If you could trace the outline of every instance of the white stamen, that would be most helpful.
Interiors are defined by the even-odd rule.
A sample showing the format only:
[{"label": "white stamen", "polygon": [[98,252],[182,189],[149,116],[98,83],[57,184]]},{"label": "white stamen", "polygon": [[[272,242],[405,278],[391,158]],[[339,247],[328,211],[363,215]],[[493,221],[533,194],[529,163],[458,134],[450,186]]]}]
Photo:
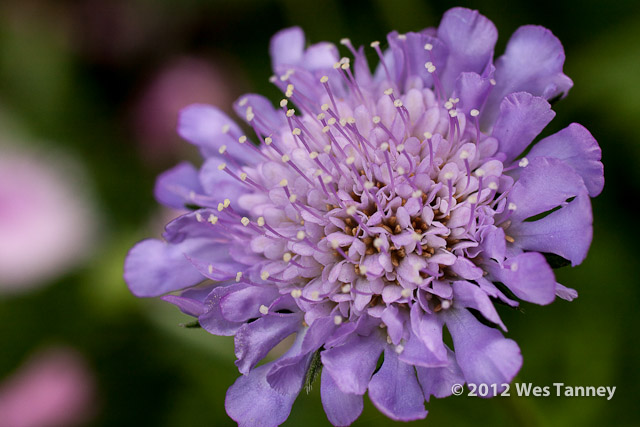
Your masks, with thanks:
[{"label": "white stamen", "polygon": [[268,307],[264,305],[260,305],[259,310],[260,313],[264,315],[267,315],[269,311]]},{"label": "white stamen", "polygon": [[445,180],[449,180],[453,178],[454,176],[455,175],[451,172],[446,172],[443,176],[443,177]]},{"label": "white stamen", "polygon": [[396,99],[394,102],[394,106],[397,108],[399,108],[403,106],[403,104],[401,100],[400,99]]},{"label": "white stamen", "polygon": [[468,159],[470,157],[470,153],[468,151],[464,150],[462,150],[459,156],[460,159],[463,160]]},{"label": "white stamen", "polygon": [[514,272],[518,270],[518,264],[515,262],[513,262],[510,267],[510,269],[513,273]]},{"label": "white stamen", "polygon": [[527,158],[525,157],[519,161],[518,165],[523,168],[527,166],[528,166],[529,162]]},{"label": "white stamen", "polygon": [[239,137],[238,142],[241,144],[245,143],[247,141],[247,137],[244,135],[243,135]]},{"label": "white stamen", "polygon": [[383,151],[387,151],[389,148],[389,144],[386,142],[385,142],[380,145],[380,149]]},{"label": "white stamen", "polygon": [[422,235],[416,232],[413,232],[412,237],[413,240],[416,241],[420,241],[422,239]]},{"label": "white stamen", "polygon": [[289,262],[292,258],[292,254],[289,252],[285,252],[283,255],[283,261],[285,262]]},{"label": "white stamen", "polygon": [[380,116],[374,116],[372,119],[373,123],[376,124],[380,123],[381,119]]},{"label": "white stamen", "polygon": [[265,221],[264,217],[260,216],[259,218],[258,216],[257,222],[258,226],[262,227],[263,226],[265,225]]},{"label": "white stamen", "polygon": [[222,133],[224,134],[228,133],[230,129],[230,125],[228,124],[226,124],[222,126]]},{"label": "white stamen", "polygon": [[445,310],[451,307],[451,302],[448,300],[443,300],[442,299],[441,304],[442,309],[446,309]]},{"label": "white stamen", "polygon": [[478,200],[477,193],[473,193],[475,194],[470,195],[467,199],[468,202],[472,204],[476,204]]},{"label": "white stamen", "polygon": [[247,104],[248,100],[247,98],[244,98],[240,100],[239,103],[240,106],[245,106]]},{"label": "white stamen", "polygon": [[481,177],[485,175],[485,171],[481,168],[478,168],[475,172],[476,176]]},{"label": "white stamen", "polygon": [[384,94],[388,96],[392,94],[393,94],[393,88],[389,88],[384,91]]},{"label": "white stamen", "polygon": [[480,113],[479,110],[475,109],[473,109],[470,111],[470,115],[473,117],[475,117],[479,116]]},{"label": "white stamen", "polygon": [[424,49],[428,51],[431,51],[433,49],[433,45],[429,43],[427,43],[424,45]]},{"label": "white stamen", "polygon": [[361,266],[360,264],[359,269],[361,275],[366,275],[366,274],[368,270],[366,266],[362,265]]},{"label": "white stamen", "polygon": [[327,154],[329,154],[330,153],[332,149],[331,145],[328,144],[323,147],[323,151]]},{"label": "white stamen", "polygon": [[246,175],[248,174],[243,172],[240,174],[240,178],[242,181],[246,181],[248,175]]},{"label": "white stamen", "polygon": [[218,217],[212,214],[210,214],[210,216],[208,218],[208,222],[209,222],[213,225],[215,225],[218,221]]},{"label": "white stamen", "polygon": [[273,140],[272,139],[271,137],[266,137],[265,139],[265,143],[267,146],[271,144]]},{"label": "white stamen", "polygon": [[202,216],[199,212],[195,212],[197,213],[195,214],[197,222],[203,222],[203,220]]},{"label": "white stamen", "polygon": [[218,150],[220,154],[224,154],[224,151],[225,153],[227,147],[226,145],[222,145],[219,149],[220,150]]},{"label": "white stamen", "polygon": [[408,289],[403,289],[401,293],[401,296],[405,298],[409,298],[412,294],[412,290]]},{"label": "white stamen", "polygon": [[396,147],[396,151],[397,149],[398,153],[400,153],[405,149],[404,144],[400,144]]},{"label": "white stamen", "polygon": [[284,108],[285,107],[287,106],[289,101],[286,99],[282,99],[280,102],[280,107]]},{"label": "white stamen", "polygon": [[452,109],[453,110],[449,110],[449,114],[451,118],[457,117],[457,111]]},{"label": "white stamen", "polygon": [[424,132],[423,136],[427,139],[428,139],[432,138],[433,134],[430,132]]},{"label": "white stamen", "polygon": [[217,207],[217,208],[219,212],[223,210],[224,209],[224,205],[223,203],[219,203]]},{"label": "white stamen", "polygon": [[235,279],[236,282],[239,282],[241,280],[243,273],[241,272],[237,272]]},{"label": "white stamen", "polygon": [[373,48],[377,47],[381,44],[380,43],[379,41],[374,41],[370,43],[370,46]]},{"label": "white stamen", "polygon": [[293,194],[291,194],[289,198],[289,201],[294,204],[297,199],[297,195]]},{"label": "white stamen", "polygon": [[488,188],[491,190],[497,190],[498,188],[498,184],[495,182],[491,182],[488,184]]},{"label": "white stamen", "polygon": [[321,120],[325,119],[326,115],[325,113],[319,113],[317,116],[317,120],[318,120],[322,121]]},{"label": "white stamen", "polygon": [[286,154],[283,154],[281,158],[282,162],[286,163],[286,162],[290,161],[290,157]]},{"label": "white stamen", "polygon": [[304,231],[301,230],[297,232],[296,236],[298,240],[302,240],[304,239],[306,235]]},{"label": "white stamen", "polygon": [[404,175],[405,171],[404,167],[400,166],[398,166],[397,169],[398,174],[403,175]]},{"label": "white stamen", "polygon": [[285,94],[286,97],[289,98],[293,95],[294,87],[294,85],[292,84],[288,84]]},{"label": "white stamen", "polygon": [[302,295],[302,291],[299,289],[295,289],[291,291],[291,296],[294,298],[300,298]]},{"label": "white stamen", "polygon": [[354,206],[350,206],[346,209],[346,213],[351,216],[355,215],[357,208]]},{"label": "white stamen", "polygon": [[226,164],[224,163],[220,163],[222,164],[218,165],[218,169],[220,170],[224,170],[226,168]]},{"label": "white stamen", "polygon": [[267,280],[270,275],[267,271],[263,271],[260,276],[262,280]]},{"label": "white stamen", "polygon": [[241,222],[245,227],[249,225],[250,221],[249,218],[245,217],[244,216],[241,220]]},{"label": "white stamen", "polygon": [[329,104],[326,103],[321,105],[321,110],[323,111],[327,111],[329,108]]},{"label": "white stamen", "polygon": [[347,165],[351,165],[355,162],[355,158],[354,156],[350,156],[346,158],[346,161],[345,159]]},{"label": "white stamen", "polygon": [[420,190],[415,190],[412,194],[412,198],[418,198],[422,196],[423,192]]},{"label": "white stamen", "polygon": [[397,354],[401,354],[404,350],[404,346],[401,344],[400,344],[395,347],[395,351]]},{"label": "white stamen", "polygon": [[343,38],[340,40],[340,44],[345,45],[347,46],[351,44],[351,42],[349,38]]},{"label": "white stamen", "polygon": [[377,249],[379,249],[383,244],[383,239],[379,237],[376,237],[373,242],[373,246]]},{"label": "white stamen", "polygon": [[337,121],[336,118],[332,117],[328,119],[327,123],[329,126],[333,126]]},{"label": "white stamen", "polygon": [[334,315],[334,324],[336,325],[340,325],[342,323],[343,319],[340,315],[336,315],[335,317]]},{"label": "white stamen", "polygon": [[351,289],[351,285],[350,284],[346,284],[341,287],[341,291],[344,293],[349,293]]},{"label": "white stamen", "polygon": [[512,202],[511,201],[508,205],[508,210],[513,211],[515,211],[517,208],[516,204]]},{"label": "white stamen", "polygon": [[286,114],[287,117],[291,117],[295,114],[295,110],[293,109],[289,109]]},{"label": "white stamen", "polygon": [[309,153],[309,158],[313,160],[317,158],[318,157],[318,153],[314,151],[313,151]]},{"label": "white stamen", "polygon": [[297,136],[301,134],[301,130],[298,128],[294,128],[292,131],[292,135]]},{"label": "white stamen", "polygon": [[210,264],[208,267],[208,272],[209,274],[213,274],[213,265]]},{"label": "white stamen", "polygon": [[447,110],[451,110],[449,109],[453,108],[453,103],[451,101],[447,101],[448,102],[445,102],[444,106]]},{"label": "white stamen", "polygon": [[364,184],[364,188],[368,190],[374,187],[374,183],[370,181],[366,181]]},{"label": "white stamen", "polygon": [[224,198],[223,204],[225,208],[229,207],[230,203],[230,199],[226,198],[225,200]]},{"label": "white stamen", "polygon": [[327,175],[324,175],[322,179],[323,183],[327,184],[331,182],[332,182],[333,178],[331,176]]}]

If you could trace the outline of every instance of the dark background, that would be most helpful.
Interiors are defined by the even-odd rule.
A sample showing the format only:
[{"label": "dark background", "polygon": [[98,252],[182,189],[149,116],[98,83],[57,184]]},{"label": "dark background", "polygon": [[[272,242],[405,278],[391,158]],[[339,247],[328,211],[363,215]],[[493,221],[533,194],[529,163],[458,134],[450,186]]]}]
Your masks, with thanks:
[{"label": "dark background", "polygon": [[[639,303],[637,210],[633,207],[640,197],[640,1],[473,1],[456,3],[412,0],[339,1],[261,0],[222,1],[117,0],[0,2],[0,124],[21,136],[11,140],[49,150],[64,150],[84,165],[88,177],[80,183],[94,195],[101,233],[93,241],[93,256],[79,267],[33,292],[0,297],[0,379],[9,376],[29,355],[50,345],[72,346],[85,357],[96,378],[98,394],[92,425],[112,426],[234,425],[224,412],[224,394],[238,374],[233,363],[232,339],[213,337],[202,331],[178,327],[188,318],[160,300],[140,300],[130,295],[121,277],[124,255],[138,239],[159,235],[163,221],[170,217],[152,199],[154,176],[183,159],[199,160],[196,151],[173,134],[178,108],[194,101],[214,103],[228,110],[232,101],[247,91],[265,94],[275,103],[282,97],[269,83],[268,38],[280,28],[300,24],[312,42],[350,37],[356,46],[383,39],[391,29],[403,32],[437,25],[444,11],[456,4],[477,9],[496,24],[499,34],[496,57],[502,52],[511,33],[522,24],[539,24],[551,29],[566,47],[565,73],[575,81],[568,97],[554,106],[557,116],[543,134],[550,134],[574,122],[583,123],[602,146],[606,180],[605,191],[594,201],[594,238],[590,253],[582,266],[557,270],[558,281],[579,291],[580,297],[571,303],[560,300],[545,308],[523,303],[524,312],[501,310],[502,318],[522,350],[525,363],[515,381],[544,386],[560,381],[569,385],[617,386],[614,398],[511,397],[490,399],[455,397],[429,402],[426,423],[436,425],[638,425],[639,360],[638,309]],[[326,426],[317,384],[311,394],[301,393],[285,426]],[[393,425],[365,399],[365,411],[354,425]]]}]

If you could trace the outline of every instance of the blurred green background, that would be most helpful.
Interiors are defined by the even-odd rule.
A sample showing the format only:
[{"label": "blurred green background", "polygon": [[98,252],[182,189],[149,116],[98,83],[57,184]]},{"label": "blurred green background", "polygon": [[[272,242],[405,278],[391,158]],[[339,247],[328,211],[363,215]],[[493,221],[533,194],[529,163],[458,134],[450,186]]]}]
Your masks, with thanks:
[{"label": "blurred green background", "polygon": [[[453,3],[415,0],[339,1],[261,0],[223,1],[181,0],[145,0],[13,1],[0,2],[0,138],[15,145],[68,154],[86,170],[79,183],[91,196],[97,230],[91,241],[91,256],[63,276],[44,280],[38,290],[0,296],[0,382],[38,350],[52,346],[72,347],[84,357],[94,376],[97,390],[90,426],[215,426],[234,425],[224,412],[224,393],[237,377],[231,339],[213,337],[203,331],[179,327],[190,319],[160,300],[138,300],[129,293],[122,279],[122,265],[127,250],[139,239],[159,235],[170,212],[163,212],[151,196],[155,175],[184,159],[198,160],[196,151],[173,134],[178,108],[192,102],[212,102],[228,110],[232,101],[245,92],[263,93],[276,103],[281,98],[267,80],[271,73],[267,49],[270,36],[284,26],[301,25],[312,42],[350,37],[356,45],[383,39],[389,30],[409,31],[437,25],[443,12],[456,4],[477,9],[495,23],[500,33],[496,52],[500,55],[510,34],[521,24],[540,24],[552,30],[564,44],[566,55],[565,71],[576,83],[567,98],[554,106],[557,116],[544,133],[549,135],[573,122],[583,123],[602,146],[606,180],[605,190],[593,203],[595,221],[593,246],[582,266],[557,270],[558,281],[579,291],[579,298],[571,303],[561,300],[546,308],[523,303],[523,312],[500,310],[509,334],[521,347],[525,363],[515,381],[543,386],[558,382],[574,385],[617,386],[614,398],[509,397],[488,400],[458,396],[429,402],[427,419],[413,424],[558,426],[640,425],[638,405],[640,346],[638,339],[640,294],[635,203],[639,200],[640,167],[634,163],[640,156],[640,1],[514,1],[508,3],[492,0]],[[301,393],[285,426],[326,426],[317,385],[309,395]],[[354,426],[393,425],[365,399],[365,410]]]}]

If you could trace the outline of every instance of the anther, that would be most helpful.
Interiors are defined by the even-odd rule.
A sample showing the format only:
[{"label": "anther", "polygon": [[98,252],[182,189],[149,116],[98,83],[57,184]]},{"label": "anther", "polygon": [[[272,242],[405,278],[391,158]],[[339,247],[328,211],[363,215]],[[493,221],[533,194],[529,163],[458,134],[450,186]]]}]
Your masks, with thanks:
[{"label": "anther", "polygon": [[247,137],[244,135],[243,135],[239,137],[238,142],[241,144],[245,143],[247,141]]},{"label": "anther", "polygon": [[301,230],[297,232],[296,236],[298,240],[302,240],[304,239],[306,235],[304,231]]},{"label": "anther", "polygon": [[300,298],[302,295],[302,291],[299,289],[295,289],[291,291],[291,296],[294,298]]},{"label": "anther", "polygon": [[236,276],[235,281],[238,282],[240,281],[243,274],[242,272],[237,272]]},{"label": "anther", "polygon": [[212,214],[210,214],[210,216],[208,218],[208,222],[214,225],[218,222],[218,217]]},{"label": "anther", "polygon": [[340,325],[342,323],[343,319],[340,315],[336,315],[335,317],[334,315],[334,324],[336,325]]},{"label": "anther", "polygon": [[220,150],[218,150],[220,154],[224,154],[225,150],[226,152],[227,147],[226,145],[222,145],[219,149]]},{"label": "anther", "polygon": [[475,109],[473,109],[470,111],[470,115],[473,117],[475,117],[479,116],[480,113],[479,110]]},{"label": "anther", "polygon": [[268,307],[264,305],[260,305],[259,310],[260,313],[264,315],[267,315],[269,311]]},{"label": "anther", "polygon": [[527,158],[525,157],[524,157],[519,161],[518,165],[523,168],[527,166],[528,166],[529,162]]},{"label": "anther", "polygon": [[262,271],[260,276],[262,280],[267,280],[269,278],[270,274],[266,271]]}]

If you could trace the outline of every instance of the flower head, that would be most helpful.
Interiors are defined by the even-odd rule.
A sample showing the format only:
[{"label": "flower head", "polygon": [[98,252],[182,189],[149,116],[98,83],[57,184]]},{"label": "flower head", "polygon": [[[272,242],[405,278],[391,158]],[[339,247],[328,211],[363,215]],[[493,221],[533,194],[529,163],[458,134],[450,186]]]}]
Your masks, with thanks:
[{"label": "flower head", "polygon": [[[590,199],[603,189],[603,172],[598,144],[585,128],[575,124],[537,143],[524,158],[520,156],[555,115],[547,99],[563,96],[573,83],[562,72],[564,54],[561,44],[546,28],[523,26],[511,37],[505,54],[492,64],[497,31],[492,23],[477,12],[459,8],[446,12],[439,27],[417,33],[389,34],[386,52],[377,41],[370,44],[380,61],[375,73],[370,73],[363,48],[355,49],[349,40],[341,40],[354,58],[340,57],[336,47],[325,42],[307,47],[300,28],[285,29],[272,38],[273,81],[286,95],[277,108],[259,95],[243,95],[234,107],[252,129],[255,139],[215,107],[194,104],[181,112],[179,134],[200,148],[206,160],[199,170],[185,162],[158,178],[156,198],[170,206],[194,210],[168,224],[162,240],[146,240],[131,249],[124,274],[134,295],[156,296],[180,290],[163,298],[199,320],[201,326],[215,335],[234,335],[240,377],[227,393],[227,413],[241,425],[268,425],[284,423],[308,373],[322,366],[321,397],[328,419],[335,425],[351,424],[362,412],[365,391],[379,410],[392,419],[408,421],[425,417],[424,399],[448,396],[454,383],[510,383],[523,362],[517,344],[500,333],[506,329],[492,303],[497,300],[516,307],[515,298],[539,304],[550,304],[557,295],[570,300],[578,294],[558,284],[545,256],[554,255],[577,265],[585,258],[593,234]],[[255,367],[277,343],[296,333],[296,341],[279,360]],[[453,349],[442,341],[445,326],[453,339]]]}]

